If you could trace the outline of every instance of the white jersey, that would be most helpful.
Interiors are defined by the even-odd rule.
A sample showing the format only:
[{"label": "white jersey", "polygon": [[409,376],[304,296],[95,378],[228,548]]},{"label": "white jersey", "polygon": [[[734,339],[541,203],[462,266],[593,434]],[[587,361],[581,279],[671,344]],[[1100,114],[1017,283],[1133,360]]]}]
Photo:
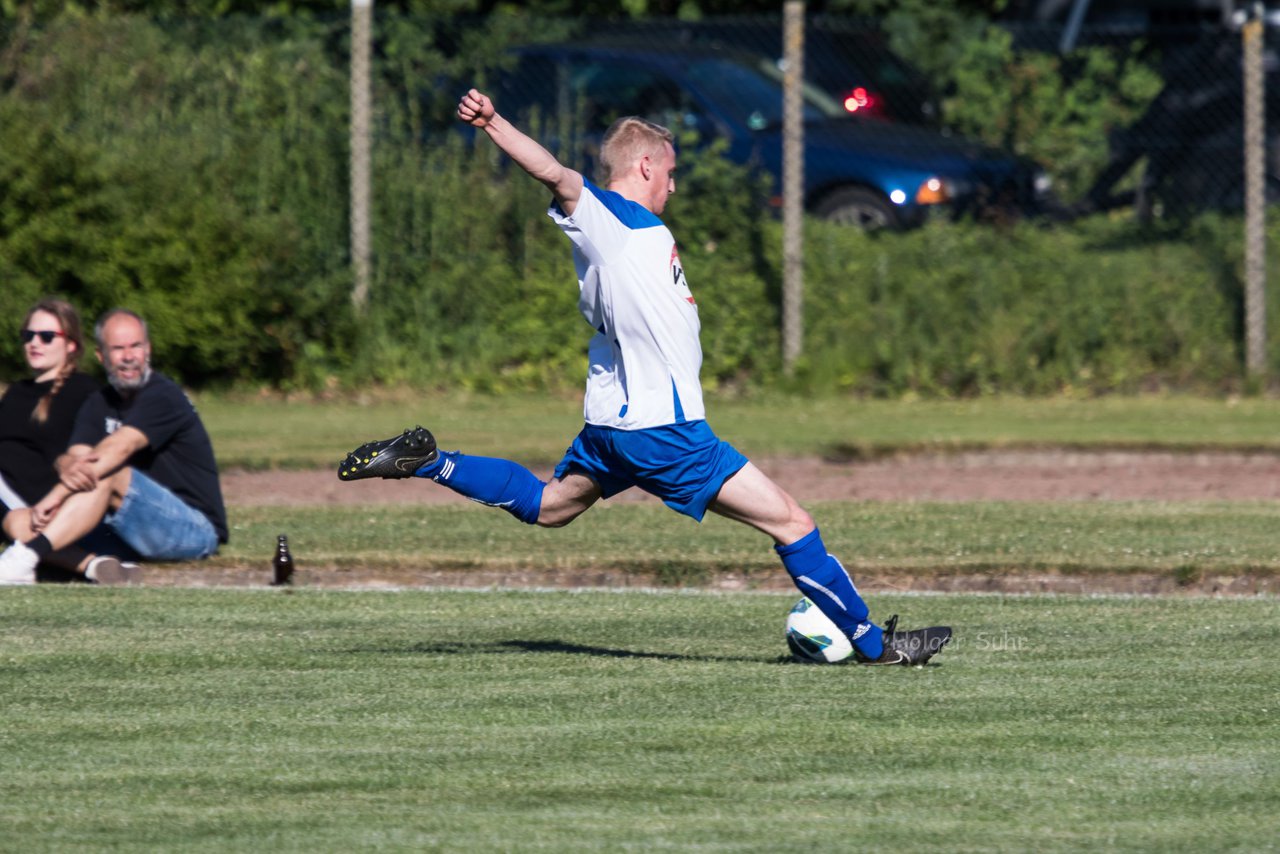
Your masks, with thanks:
[{"label": "white jersey", "polygon": [[584,189],[570,217],[553,204],[548,213],[574,244],[573,256],[580,288],[579,310],[597,332],[589,344],[589,368],[583,416],[587,424],[633,430],[706,419],[699,376],[702,354],[699,340],[700,324],[696,304],[685,279],[672,234],[655,214],[633,201],[584,181]]}]

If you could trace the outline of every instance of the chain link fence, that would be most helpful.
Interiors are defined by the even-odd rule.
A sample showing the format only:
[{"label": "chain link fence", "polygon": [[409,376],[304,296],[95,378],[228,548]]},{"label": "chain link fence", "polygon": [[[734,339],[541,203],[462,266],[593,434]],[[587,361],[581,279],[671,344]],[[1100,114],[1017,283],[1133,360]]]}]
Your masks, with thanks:
[{"label": "chain link fence", "polygon": [[[0,31],[0,274],[21,300],[47,289],[110,298],[154,292],[157,306],[166,279],[190,281],[191,311],[164,328],[181,330],[190,364],[228,365],[251,377],[273,362],[257,353],[247,363],[232,342],[269,327],[263,353],[283,351],[282,364],[349,360],[338,327],[383,288],[384,312],[407,326],[437,309],[407,292],[392,309],[384,304],[389,289],[450,269],[457,246],[468,246],[468,216],[486,216],[525,273],[544,263],[507,205],[526,212],[545,202],[536,186],[493,180],[500,169],[467,147],[467,130],[452,117],[460,93],[471,84],[490,92],[502,111],[588,175],[603,127],[622,114],[641,114],[675,129],[684,151],[733,165],[734,188],[759,194],[755,210],[781,210],[783,37],[781,16],[608,22],[497,15],[482,19],[406,15],[374,7],[366,103],[352,97],[353,18],[181,20],[70,19]],[[864,228],[908,229],[935,217],[997,224],[1028,219],[1048,225],[1103,214],[1178,225],[1209,214],[1239,215],[1245,200],[1242,35],[1228,26],[1146,29],[1082,28],[1064,53],[1062,27],[986,24],[961,33],[925,33],[891,20],[879,23],[811,14],[804,25],[804,208],[810,216]],[[437,282],[459,329],[480,324],[486,308],[465,287],[474,277],[509,275],[487,246],[469,247],[472,270]],[[1280,64],[1270,32],[1264,45],[1266,201],[1280,199]],[[475,214],[440,202],[456,186],[490,206]],[[209,303],[201,294],[218,293],[207,330],[190,320]],[[425,346],[406,348],[399,362],[419,363]],[[367,170],[350,163],[367,138]],[[368,135],[351,132],[367,106]],[[722,211],[708,231],[734,221]],[[409,339],[397,326],[385,340]]]},{"label": "chain link fence", "polygon": [[[1062,26],[995,25],[939,48],[916,34],[888,32],[873,22],[811,15],[805,29],[806,122],[821,131],[810,134],[805,207],[816,216],[872,227],[916,225],[939,202],[953,215],[1063,217],[1130,207],[1144,220],[1191,217],[1206,211],[1240,212],[1244,200],[1241,35],[1227,26],[1162,27],[1139,32],[1084,26],[1064,55]],[[457,88],[470,80],[492,89],[498,103],[516,119],[548,122],[551,144],[584,149],[586,167],[600,131],[617,115],[642,114],[704,143],[723,138],[726,157],[758,167],[777,182],[781,167],[775,131],[781,126],[782,19],[772,16],[717,18],[694,23],[663,19],[618,22],[539,21],[486,43],[500,46],[477,54],[463,32],[436,27],[436,43],[452,72],[432,82],[444,93],[433,114],[445,123]],[[1268,201],[1280,196],[1280,85],[1268,85],[1266,154]],[[1264,54],[1267,83],[1280,84],[1280,59],[1270,43]]]},{"label": "chain link fence", "polygon": [[[1083,194],[1072,199],[1084,211],[1104,211],[1132,207],[1143,220],[1172,217],[1186,218],[1207,211],[1241,213],[1245,196],[1244,52],[1241,32],[1233,26],[1153,26],[1138,31],[1114,27],[1082,27],[1076,45],[1077,52],[1102,51],[1134,57],[1153,71],[1158,86],[1145,104],[1138,102],[1131,118],[1105,126],[1106,158],[1094,164],[1095,174],[1082,188]],[[1264,50],[1266,200],[1272,204],[1280,197],[1280,59],[1273,34],[1269,32]],[[1010,28],[1019,49],[1047,53],[1059,47],[1063,32],[1058,27],[1026,26]]]},{"label": "chain link fence", "polygon": [[[996,24],[949,41],[853,19],[810,15],[805,28],[806,121],[813,127],[805,183],[806,209],[818,216],[871,227],[916,225],[935,204],[961,216],[1058,216],[1133,207],[1144,219],[1193,216],[1204,211],[1239,212],[1244,201],[1241,36],[1229,27],[1162,28],[1131,32],[1084,26],[1070,52],[1062,55],[1062,26]],[[715,18],[695,23],[666,19],[602,22],[497,16],[483,20],[405,17],[380,9],[372,25],[373,107],[386,118],[390,110],[406,110],[408,124],[374,126],[377,146],[392,147],[449,129],[459,89],[472,83],[491,88],[499,105],[516,119],[537,121],[554,147],[581,148],[586,169],[601,128],[619,114],[642,114],[672,127],[700,146],[722,139],[725,157],[755,166],[775,181],[781,169],[776,134],[781,122],[782,24],[780,16]],[[330,71],[344,76],[351,58],[349,18],[298,24],[274,19],[152,23],[200,60],[194,69],[164,81],[168,91],[135,93],[120,79],[113,97],[86,108],[131,114],[148,109],[152,98],[168,104],[222,103],[227,124],[256,107],[240,103],[243,72],[200,79],[200,70],[244,60],[247,47],[289,55],[302,31],[321,40]],[[2,33],[0,88],[14,96],[43,73],[22,63],[57,63],[56,74],[99,76],[112,58],[23,56],[32,42],[56,37],[19,28]],[[1280,198],[1280,57],[1270,36],[1265,50],[1267,199]],[[119,36],[89,49],[117,51],[115,70],[163,66],[162,58],[127,53],[167,49],[153,37],[148,45]],[[345,136],[347,115],[314,115],[314,121],[342,121],[332,132]],[[81,91],[88,93],[114,81],[86,79]],[[125,119],[99,115],[104,128]],[[309,67],[304,85],[318,72]]]}]

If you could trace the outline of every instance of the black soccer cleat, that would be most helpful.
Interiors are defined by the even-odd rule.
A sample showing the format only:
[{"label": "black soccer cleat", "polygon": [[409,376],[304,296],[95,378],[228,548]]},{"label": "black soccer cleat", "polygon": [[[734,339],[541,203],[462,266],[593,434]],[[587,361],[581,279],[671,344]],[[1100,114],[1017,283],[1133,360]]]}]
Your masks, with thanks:
[{"label": "black soccer cleat", "polygon": [[419,468],[434,461],[438,455],[436,441],[430,432],[420,425],[410,430],[406,430],[400,435],[388,439],[366,443],[350,453],[339,466],[338,477],[345,481],[377,477],[386,479],[411,477]]},{"label": "black soccer cleat", "polygon": [[874,666],[893,665],[911,666],[924,664],[940,651],[951,639],[953,629],[941,626],[900,632],[896,631],[898,617],[895,613],[886,623],[884,629],[884,650],[878,659],[871,659],[855,654],[858,664]]}]

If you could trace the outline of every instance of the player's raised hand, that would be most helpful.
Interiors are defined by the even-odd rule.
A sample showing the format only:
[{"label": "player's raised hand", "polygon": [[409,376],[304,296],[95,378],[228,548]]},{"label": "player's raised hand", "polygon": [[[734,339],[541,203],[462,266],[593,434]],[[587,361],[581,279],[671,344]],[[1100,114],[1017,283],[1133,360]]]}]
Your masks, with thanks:
[{"label": "player's raised hand", "polygon": [[494,116],[495,110],[491,99],[473,88],[463,95],[458,106],[457,115],[460,120],[478,128],[484,128]]}]

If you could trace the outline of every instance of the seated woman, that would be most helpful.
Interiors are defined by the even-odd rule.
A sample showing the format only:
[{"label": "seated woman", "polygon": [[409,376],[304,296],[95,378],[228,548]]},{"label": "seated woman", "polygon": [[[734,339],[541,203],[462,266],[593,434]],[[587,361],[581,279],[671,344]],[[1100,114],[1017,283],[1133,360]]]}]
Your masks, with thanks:
[{"label": "seated woman", "polygon": [[[77,412],[84,400],[97,390],[98,384],[77,368],[84,349],[80,317],[68,302],[56,299],[43,299],[27,312],[20,334],[31,377],[11,384],[0,399],[0,508],[5,536],[16,541],[31,535],[27,506],[45,496],[58,481],[54,462],[67,447]],[[76,544],[54,551],[43,564],[101,584],[125,583],[140,579],[140,568],[106,555],[94,555]],[[0,584],[34,584],[35,574],[0,579]]]}]

